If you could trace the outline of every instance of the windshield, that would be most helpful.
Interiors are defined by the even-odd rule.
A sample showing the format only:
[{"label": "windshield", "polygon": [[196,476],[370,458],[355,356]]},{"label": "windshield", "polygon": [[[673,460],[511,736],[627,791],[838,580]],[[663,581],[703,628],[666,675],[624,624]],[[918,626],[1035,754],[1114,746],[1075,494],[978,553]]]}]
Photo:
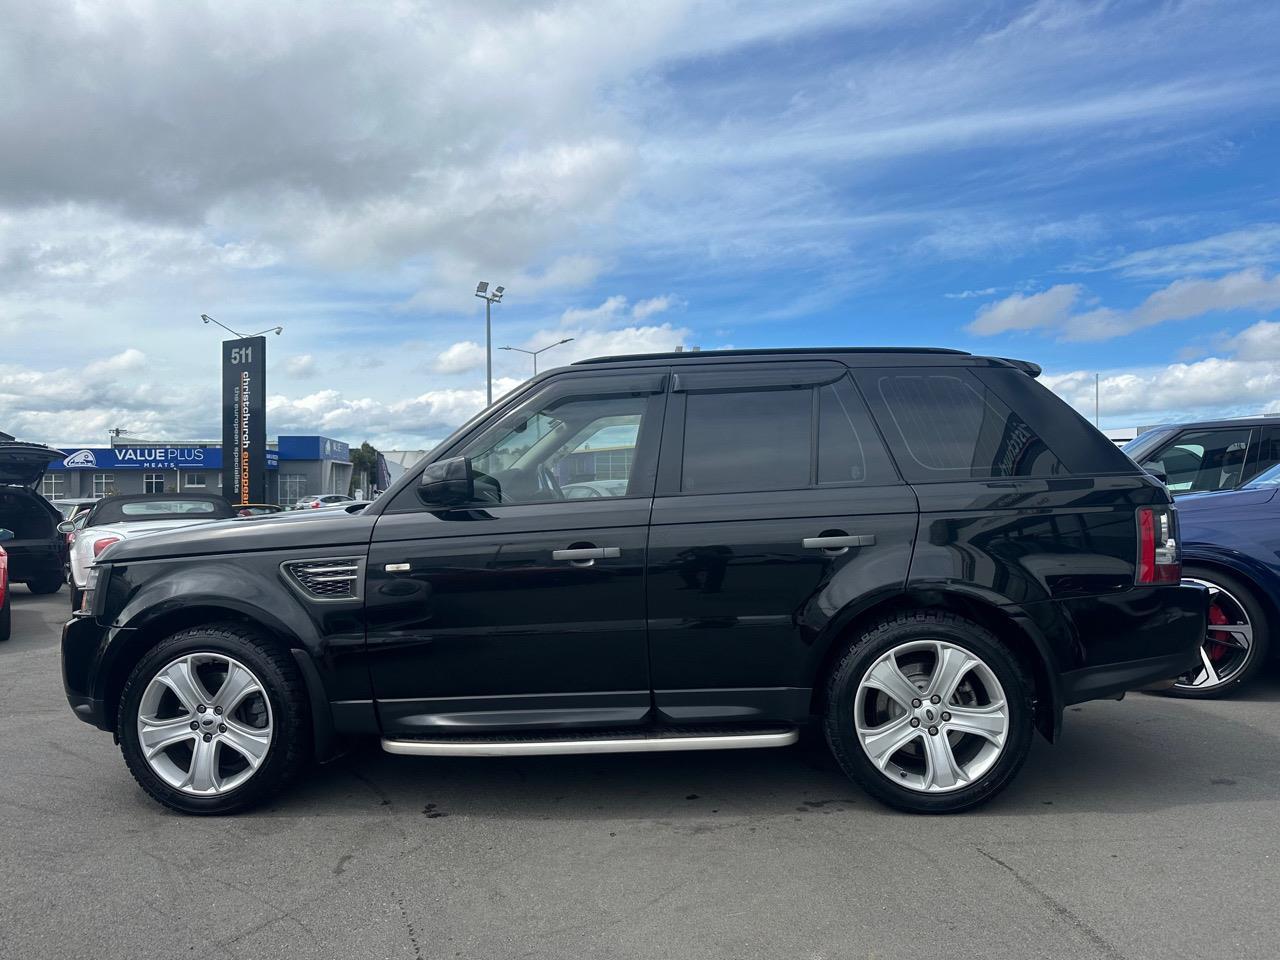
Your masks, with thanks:
[{"label": "windshield", "polygon": [[1149,453],[1165,439],[1173,433],[1175,429],[1168,427],[1161,427],[1146,431],[1140,434],[1121,448],[1123,452],[1136,462],[1141,463],[1143,457]]},{"label": "windshield", "polygon": [[1257,476],[1244,485],[1243,489],[1263,488],[1280,486],[1280,464],[1277,464]]}]

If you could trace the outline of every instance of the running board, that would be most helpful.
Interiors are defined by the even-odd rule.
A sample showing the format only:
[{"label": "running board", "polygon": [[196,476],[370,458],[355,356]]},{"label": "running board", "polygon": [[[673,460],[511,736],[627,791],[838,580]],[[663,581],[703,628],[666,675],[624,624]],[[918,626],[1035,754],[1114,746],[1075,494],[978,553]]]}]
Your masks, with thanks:
[{"label": "running board", "polygon": [[794,727],[783,730],[777,730],[707,735],[680,732],[651,734],[619,735],[613,732],[609,735],[576,739],[555,738],[502,740],[497,738],[436,740],[418,739],[382,739],[382,748],[392,754],[418,756],[457,756],[492,757],[688,751],[712,749],[745,749],[789,746],[798,740],[798,732]]}]

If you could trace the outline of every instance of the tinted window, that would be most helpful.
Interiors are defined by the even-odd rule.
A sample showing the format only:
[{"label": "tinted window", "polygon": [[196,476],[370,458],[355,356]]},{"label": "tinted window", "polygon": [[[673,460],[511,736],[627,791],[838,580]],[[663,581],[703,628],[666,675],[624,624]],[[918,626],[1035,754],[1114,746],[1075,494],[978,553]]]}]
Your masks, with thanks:
[{"label": "tinted window", "polygon": [[1050,450],[1041,437],[986,386],[963,369],[935,372],[883,372],[869,375],[888,418],[884,426],[907,480],[920,481],[1015,476],[1051,476],[1066,472],[1059,458]]},{"label": "tinted window", "polygon": [[819,387],[819,429],[817,459],[817,479],[820,484],[839,483],[877,483],[894,482],[897,478],[874,428],[864,402],[848,377],[835,383]]},{"label": "tinted window", "polygon": [[813,389],[775,389],[771,390],[694,393],[687,394],[681,490],[688,493],[707,493],[801,489],[809,487],[811,468]]},{"label": "tinted window", "polygon": [[1246,472],[1246,477],[1251,478],[1270,469],[1280,463],[1280,428],[1268,427],[1262,431],[1262,436],[1258,445],[1259,449],[1257,457],[1250,465]]},{"label": "tinted window", "polygon": [[1158,467],[1166,475],[1168,488],[1173,492],[1208,491],[1234,488],[1241,484],[1251,429],[1245,427],[1185,431],[1143,459],[1142,465]]}]

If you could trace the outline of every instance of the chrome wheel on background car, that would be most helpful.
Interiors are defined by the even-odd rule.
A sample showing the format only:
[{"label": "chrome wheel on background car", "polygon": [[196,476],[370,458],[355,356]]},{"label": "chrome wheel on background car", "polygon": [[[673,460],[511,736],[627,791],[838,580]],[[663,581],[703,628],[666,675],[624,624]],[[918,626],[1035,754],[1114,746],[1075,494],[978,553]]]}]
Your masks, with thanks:
[{"label": "chrome wheel on background car", "polygon": [[854,702],[854,722],[861,748],[877,769],[895,784],[924,793],[942,793],[958,790],[978,780],[995,765],[1005,747],[1010,727],[1009,710],[1003,688],[991,668],[972,652],[942,640],[919,640],[898,645],[876,660],[861,679]]},{"label": "chrome wheel on background car", "polygon": [[237,789],[255,774],[270,750],[273,736],[272,710],[262,681],[246,665],[231,657],[213,652],[186,654],[171,661],[153,676],[142,693],[136,719],[138,739],[144,759],[154,774],[171,787],[190,795],[212,797]]},{"label": "chrome wheel on background car", "polygon": [[1209,591],[1209,606],[1206,636],[1200,648],[1200,663],[1193,669],[1177,678],[1171,692],[1174,696],[1195,697],[1212,697],[1240,684],[1255,672],[1264,657],[1267,627],[1264,616],[1253,598],[1243,586],[1224,576],[1206,573],[1184,577],[1183,582],[1204,587]]}]

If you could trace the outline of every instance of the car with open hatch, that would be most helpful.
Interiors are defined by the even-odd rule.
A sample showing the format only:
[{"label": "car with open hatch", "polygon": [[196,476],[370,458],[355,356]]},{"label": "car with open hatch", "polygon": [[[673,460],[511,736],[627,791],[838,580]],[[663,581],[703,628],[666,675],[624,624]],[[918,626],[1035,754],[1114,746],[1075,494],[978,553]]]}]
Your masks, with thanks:
[{"label": "car with open hatch", "polygon": [[937,349],[832,348],[656,354],[592,360],[540,374],[469,421],[364,510],[312,520],[306,511],[226,521],[121,540],[89,566],[84,604],[63,630],[62,661],[67,698],[78,717],[115,735],[130,773],[156,801],[192,814],[229,813],[262,801],[356,736],[376,737],[394,755],[456,757],[786,747],[807,723],[819,727],[842,769],[876,799],[916,813],[961,811],[991,798],[1015,777],[1036,733],[1057,739],[1066,706],[1159,682],[1193,668],[1206,630],[1207,590],[1181,583],[1176,514],[1168,491],[1038,381],[1036,364]]},{"label": "car with open hatch", "polygon": [[58,528],[63,514],[38,492],[39,485],[50,463],[65,456],[62,452],[42,444],[17,441],[0,441],[0,529],[8,529],[13,535],[6,540],[10,583],[24,583],[32,593],[43,594],[56,593],[63,584],[67,542]]}]

